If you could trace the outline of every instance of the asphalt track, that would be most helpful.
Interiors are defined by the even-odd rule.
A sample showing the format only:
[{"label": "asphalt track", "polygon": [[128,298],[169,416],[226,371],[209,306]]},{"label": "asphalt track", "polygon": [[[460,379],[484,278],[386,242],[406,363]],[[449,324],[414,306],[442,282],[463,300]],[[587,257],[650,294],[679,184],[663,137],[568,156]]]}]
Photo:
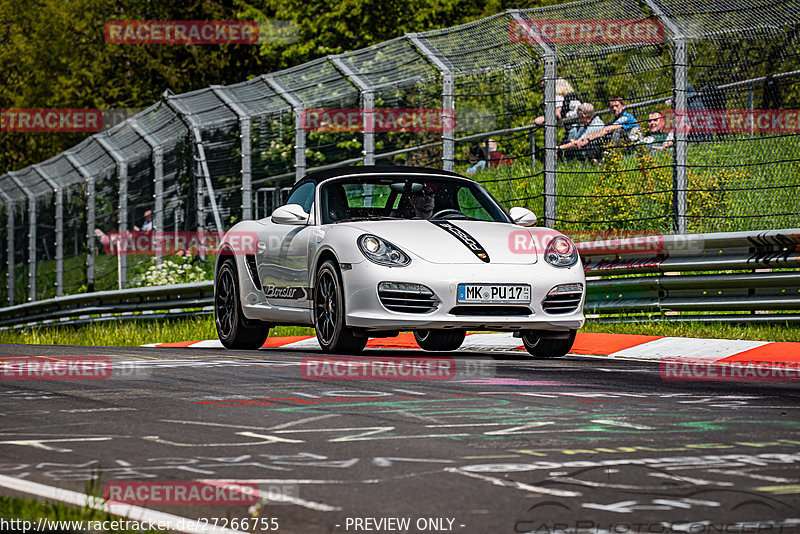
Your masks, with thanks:
[{"label": "asphalt track", "polygon": [[[257,532],[325,533],[361,532],[552,533],[800,533],[800,381],[663,381],[658,362],[613,360],[571,355],[559,360],[535,361],[513,352],[441,354],[379,349],[366,350],[365,356],[396,362],[409,357],[453,357],[456,371],[445,379],[310,379],[306,358],[322,356],[319,351],[275,349],[246,352],[205,349],[68,347],[5,345],[0,347],[2,357],[34,356],[54,359],[109,358],[115,371],[109,380],[0,380],[0,493],[8,495],[42,494],[57,488],[83,493],[92,479],[104,484],[137,481],[162,484],[197,480],[219,485],[223,480],[257,486],[264,502],[260,518],[275,518],[279,528]],[[160,512],[230,529],[232,518],[251,518],[250,504],[171,504],[151,501],[131,510],[131,516]]]}]

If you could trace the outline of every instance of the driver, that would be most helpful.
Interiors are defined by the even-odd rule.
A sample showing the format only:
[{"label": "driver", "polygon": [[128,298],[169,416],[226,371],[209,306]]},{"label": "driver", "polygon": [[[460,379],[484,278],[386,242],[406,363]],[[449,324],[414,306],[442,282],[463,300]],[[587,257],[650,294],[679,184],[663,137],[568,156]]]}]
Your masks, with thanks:
[{"label": "driver", "polygon": [[419,192],[411,193],[410,202],[414,210],[414,216],[418,218],[430,219],[434,211],[435,205],[435,196],[438,186],[433,183],[425,183],[423,187]]}]

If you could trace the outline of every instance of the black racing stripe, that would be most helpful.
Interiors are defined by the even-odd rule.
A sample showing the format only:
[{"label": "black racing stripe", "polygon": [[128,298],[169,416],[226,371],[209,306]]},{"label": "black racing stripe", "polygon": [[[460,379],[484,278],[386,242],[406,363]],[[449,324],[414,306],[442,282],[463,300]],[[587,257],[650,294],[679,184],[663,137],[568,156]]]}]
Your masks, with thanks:
[{"label": "black racing stripe", "polygon": [[438,220],[429,220],[429,222],[446,231],[457,239],[476,255],[480,259],[489,264],[490,259],[488,254],[478,241],[467,232],[459,227],[448,221]]}]

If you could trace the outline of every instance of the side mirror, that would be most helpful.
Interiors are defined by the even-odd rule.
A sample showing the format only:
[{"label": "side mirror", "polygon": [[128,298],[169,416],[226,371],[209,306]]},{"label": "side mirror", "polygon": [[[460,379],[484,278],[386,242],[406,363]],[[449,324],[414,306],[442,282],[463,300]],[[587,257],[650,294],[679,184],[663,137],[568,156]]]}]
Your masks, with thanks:
[{"label": "side mirror", "polygon": [[508,211],[514,223],[521,226],[532,226],[536,223],[537,219],[536,215],[533,212],[526,208],[520,207],[513,207]]},{"label": "side mirror", "polygon": [[308,223],[309,219],[309,214],[305,212],[301,206],[297,204],[289,204],[279,207],[274,210],[271,217],[273,222],[277,224],[304,225]]}]

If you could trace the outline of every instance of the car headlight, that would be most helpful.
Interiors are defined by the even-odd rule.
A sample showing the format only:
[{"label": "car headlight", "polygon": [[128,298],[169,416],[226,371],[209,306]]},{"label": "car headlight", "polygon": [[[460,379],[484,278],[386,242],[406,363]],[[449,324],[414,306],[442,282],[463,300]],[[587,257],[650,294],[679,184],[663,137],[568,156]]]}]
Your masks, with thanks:
[{"label": "car headlight", "polygon": [[411,261],[410,257],[396,246],[389,242],[373,235],[366,234],[358,237],[358,247],[368,260],[381,265],[400,267],[408,265]]},{"label": "car headlight", "polygon": [[578,262],[579,256],[577,249],[573,242],[568,238],[564,236],[556,236],[548,245],[545,252],[545,260],[550,264],[557,267],[570,267],[574,265]]}]

